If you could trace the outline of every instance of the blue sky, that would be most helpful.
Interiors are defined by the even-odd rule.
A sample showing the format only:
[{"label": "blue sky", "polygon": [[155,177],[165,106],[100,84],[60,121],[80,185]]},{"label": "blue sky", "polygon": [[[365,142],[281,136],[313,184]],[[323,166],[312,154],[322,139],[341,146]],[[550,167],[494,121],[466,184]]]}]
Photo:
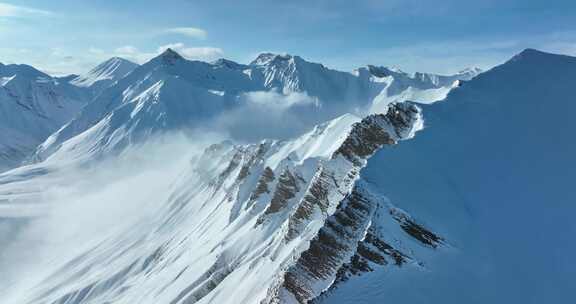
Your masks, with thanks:
[{"label": "blue sky", "polygon": [[503,61],[524,48],[531,47],[553,52],[576,55],[576,0],[434,0],[299,0],[285,1],[245,0],[241,1],[207,0],[149,0],[133,1],[111,0],[0,0],[0,63],[28,63],[53,74],[79,73],[112,56],[120,56],[143,63],[169,45],[191,59],[210,60],[223,57],[247,63],[262,51],[297,54],[309,60],[321,62],[330,67],[347,70],[367,64],[394,66],[405,70],[450,73],[469,66],[488,68]]}]

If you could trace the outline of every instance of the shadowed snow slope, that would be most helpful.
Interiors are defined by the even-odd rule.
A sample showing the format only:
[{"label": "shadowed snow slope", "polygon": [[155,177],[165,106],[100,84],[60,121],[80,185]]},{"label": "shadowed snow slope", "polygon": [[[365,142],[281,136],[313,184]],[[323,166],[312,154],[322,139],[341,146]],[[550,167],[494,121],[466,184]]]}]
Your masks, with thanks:
[{"label": "shadowed snow slope", "polygon": [[527,49],[504,64],[482,74],[451,92],[446,100],[423,108],[427,128],[418,134],[417,138],[399,145],[396,149],[375,155],[361,176],[385,193],[398,206],[422,219],[448,240],[457,250],[448,255],[440,255],[430,263],[430,272],[376,272],[350,281],[320,303],[377,303],[386,301],[398,303],[568,303],[573,296],[572,283],[576,270],[574,236],[576,229],[575,215],[576,145],[573,122],[576,105],[574,90],[576,86],[576,58],[550,54]]},{"label": "shadowed snow slope", "polygon": [[72,118],[88,100],[86,92],[66,82],[52,77],[26,65],[6,65],[0,64],[0,171],[16,166],[42,142],[51,134]]}]

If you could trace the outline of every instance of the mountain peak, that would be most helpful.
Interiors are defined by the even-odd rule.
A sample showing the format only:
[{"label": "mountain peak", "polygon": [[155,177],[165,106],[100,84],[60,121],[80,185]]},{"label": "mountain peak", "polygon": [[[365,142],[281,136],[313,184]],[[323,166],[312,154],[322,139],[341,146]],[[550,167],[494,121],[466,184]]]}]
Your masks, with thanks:
[{"label": "mountain peak", "polygon": [[397,74],[406,74],[406,73],[398,68],[392,67],[376,66],[372,65],[368,65],[367,67],[370,73],[375,76],[378,77],[385,77]]},{"label": "mountain peak", "polygon": [[94,68],[87,73],[71,80],[72,84],[82,87],[90,87],[102,81],[108,82],[112,82],[124,77],[136,68],[139,65],[126,59],[118,57],[112,57]]},{"label": "mountain peak", "polygon": [[42,72],[31,66],[24,64],[7,64],[9,65],[0,64],[0,76],[12,76],[17,74],[29,78],[44,78],[49,76],[43,72]]},{"label": "mountain peak", "polygon": [[271,53],[267,52],[269,53],[262,53],[258,55],[256,59],[251,62],[250,65],[268,65],[274,63],[287,61],[293,58],[295,58],[298,56],[294,56],[287,54],[277,54]]},{"label": "mountain peak", "polygon": [[510,59],[509,62],[520,62],[528,60],[530,61],[537,60],[544,60],[545,58],[562,57],[568,57],[570,56],[556,54],[545,52],[531,48],[527,48],[522,51]]},{"label": "mountain peak", "polygon": [[458,72],[458,74],[474,74],[476,75],[481,73],[484,71],[480,68],[476,67],[468,67]]},{"label": "mountain peak", "polygon": [[247,68],[247,66],[243,64],[238,63],[234,61],[222,58],[212,62],[213,65],[222,67],[226,67],[230,69],[239,70],[241,70]]},{"label": "mountain peak", "polygon": [[100,64],[92,70],[91,69],[90,73],[95,74],[100,74],[103,72],[108,73],[108,74],[118,70],[120,70],[122,74],[125,71],[132,70],[138,66],[138,64],[123,58],[119,57],[113,57]]},{"label": "mountain peak", "polygon": [[521,55],[525,56],[542,55],[546,55],[550,54],[548,53],[531,48],[527,48],[518,54]]},{"label": "mountain peak", "polygon": [[121,57],[113,56],[115,57],[112,57],[103,63],[103,64],[107,63],[112,64],[124,63],[126,64],[137,65],[137,64],[131,61]]},{"label": "mountain peak", "polygon": [[178,53],[171,48],[167,48],[164,52],[160,54],[157,58],[161,59],[163,63],[169,64],[172,65],[177,61],[185,59]]}]

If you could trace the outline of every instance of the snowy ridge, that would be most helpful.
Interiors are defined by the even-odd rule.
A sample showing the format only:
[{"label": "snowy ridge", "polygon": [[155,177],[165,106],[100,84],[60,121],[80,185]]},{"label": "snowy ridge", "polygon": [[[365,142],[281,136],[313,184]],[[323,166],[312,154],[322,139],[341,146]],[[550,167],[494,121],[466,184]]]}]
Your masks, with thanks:
[{"label": "snowy ridge", "polygon": [[[573,297],[568,283],[576,268],[572,258],[575,247],[570,232],[576,228],[573,216],[576,210],[572,202],[575,159],[572,118],[576,105],[572,97],[576,73],[576,58],[527,49],[505,63],[486,72],[454,89],[443,102],[422,106],[427,126],[415,139],[399,145],[393,150],[376,154],[361,175],[371,187],[385,193],[395,205],[423,220],[455,248],[428,260],[428,272],[373,271],[361,276],[347,276],[348,280],[323,296],[319,303],[377,303],[385,300],[394,303],[532,303],[563,302]],[[426,242],[435,238],[424,233],[420,238]],[[395,217],[407,224],[405,218],[394,213]],[[408,227],[408,231],[419,231]],[[477,292],[480,286],[484,292]]]},{"label": "snowy ridge", "polygon": [[125,59],[117,57],[113,57],[97,66],[86,74],[78,76],[70,80],[70,83],[76,86],[90,89],[91,97],[95,97],[118,80],[124,77],[135,69],[138,65]]},{"label": "snowy ridge", "polygon": [[[387,115],[373,115],[361,121],[349,115],[331,121],[292,141],[264,141],[256,145],[236,146],[227,142],[212,146],[197,158],[163,197],[164,201],[152,218],[126,224],[126,228],[117,231],[77,253],[61,259],[61,265],[36,287],[25,303],[92,303],[115,302],[200,303],[225,303],[234,297],[236,303],[291,303],[296,299],[302,303],[317,296],[334,281],[340,268],[355,254],[356,246],[340,248],[338,263],[320,264],[328,275],[320,278],[310,275],[309,269],[303,268],[310,256],[309,251],[329,227],[335,227],[330,223],[348,208],[362,214],[353,225],[364,231],[370,227],[370,219],[379,207],[371,203],[367,215],[349,197],[358,181],[360,169],[365,166],[370,155],[383,146],[391,145],[413,134],[421,119],[418,107],[406,104],[391,105]],[[363,234],[359,232],[346,239],[349,244],[360,241]],[[307,294],[301,294],[292,286],[309,286]],[[398,228],[399,238],[407,234]]]},{"label": "snowy ridge", "polygon": [[[338,271],[351,257],[355,249],[355,242],[359,242],[370,220],[370,207],[357,204],[350,208],[353,203],[345,202],[357,182],[360,170],[365,166],[369,157],[375,152],[383,147],[396,144],[398,140],[408,139],[420,125],[421,116],[417,107],[405,104],[398,104],[390,107],[386,115],[376,115],[367,117],[360,123],[355,124],[347,138],[331,157],[329,161],[323,162],[310,181],[308,189],[303,193],[302,198],[296,206],[289,219],[285,241],[302,240],[309,242],[308,249],[296,254],[297,262],[289,268],[278,285],[272,289],[267,301],[271,303],[306,303],[316,297],[333,283]],[[351,214],[356,211],[365,216],[354,217],[347,215],[349,220],[338,223],[338,214]]]}]

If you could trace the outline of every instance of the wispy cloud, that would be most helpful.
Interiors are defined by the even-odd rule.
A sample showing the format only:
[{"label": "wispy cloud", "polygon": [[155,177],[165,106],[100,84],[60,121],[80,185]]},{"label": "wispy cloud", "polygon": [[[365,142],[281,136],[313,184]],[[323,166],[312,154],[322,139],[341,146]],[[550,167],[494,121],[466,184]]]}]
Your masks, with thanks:
[{"label": "wispy cloud", "polygon": [[206,31],[202,29],[193,27],[177,27],[175,28],[170,28],[165,30],[166,33],[178,34],[201,40],[206,39],[207,35]]},{"label": "wispy cloud", "polygon": [[123,54],[135,54],[139,53],[138,49],[136,47],[129,45],[125,46],[123,46],[116,49],[115,50],[114,52],[116,53]]},{"label": "wispy cloud", "polygon": [[99,48],[94,47],[90,47],[88,50],[89,53],[97,55],[105,54],[105,51]]},{"label": "wispy cloud", "polygon": [[6,3],[0,1],[0,17],[23,17],[46,16],[50,16],[55,13],[45,10],[37,9],[23,6],[19,6]]}]

